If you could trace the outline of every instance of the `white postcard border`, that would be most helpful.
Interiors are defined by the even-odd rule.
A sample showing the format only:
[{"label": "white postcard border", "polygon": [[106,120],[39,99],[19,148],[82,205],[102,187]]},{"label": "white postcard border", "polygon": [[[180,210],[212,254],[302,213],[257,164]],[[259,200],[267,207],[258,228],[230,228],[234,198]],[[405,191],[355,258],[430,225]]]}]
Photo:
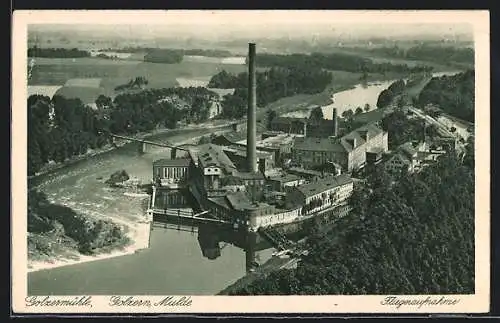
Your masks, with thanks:
[{"label": "white postcard border", "polygon": [[[12,73],[12,205],[11,213],[12,251],[12,308],[15,313],[229,313],[443,313],[482,313],[489,311],[490,285],[490,137],[490,116],[489,15],[489,11],[334,11],[226,11],[220,12],[208,11],[132,11],[34,10],[30,11],[15,11],[13,16]],[[390,305],[385,295],[371,296],[189,296],[190,305],[169,306],[165,296],[132,296],[138,300],[150,300],[150,306],[110,306],[111,296],[89,296],[91,305],[61,306],[42,305],[43,301],[62,300],[74,300],[80,296],[38,298],[40,305],[33,305],[27,297],[27,179],[27,135],[26,131],[27,65],[27,24],[63,24],[159,24],[165,22],[167,17],[169,21],[205,21],[216,25],[223,19],[229,23],[255,23],[264,24],[267,19],[275,21],[294,21],[298,24],[326,20],[342,23],[426,23],[467,23],[473,26],[475,43],[476,121],[476,173],[475,262],[476,293],[472,295],[416,295],[396,296],[401,302]],[[459,300],[452,305],[430,305],[430,301],[443,298]],[[424,305],[400,305],[405,299],[420,300]],[[182,296],[174,296],[170,300],[180,300]]]}]

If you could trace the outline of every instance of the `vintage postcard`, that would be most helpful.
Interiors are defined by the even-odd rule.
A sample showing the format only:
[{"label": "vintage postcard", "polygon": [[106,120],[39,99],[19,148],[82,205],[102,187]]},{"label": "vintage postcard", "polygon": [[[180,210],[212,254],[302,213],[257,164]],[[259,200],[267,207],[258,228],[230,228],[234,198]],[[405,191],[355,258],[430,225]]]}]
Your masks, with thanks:
[{"label": "vintage postcard", "polygon": [[490,285],[489,12],[483,11],[43,11],[14,11],[13,23],[12,180],[12,301],[14,313],[482,313],[489,311]]}]

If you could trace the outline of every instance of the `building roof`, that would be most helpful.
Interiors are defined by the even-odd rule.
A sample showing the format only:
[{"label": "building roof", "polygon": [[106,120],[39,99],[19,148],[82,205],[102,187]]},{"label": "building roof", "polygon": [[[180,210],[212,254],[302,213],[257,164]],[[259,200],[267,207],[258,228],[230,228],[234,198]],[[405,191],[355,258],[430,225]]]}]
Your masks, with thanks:
[{"label": "building roof", "polygon": [[233,173],[233,177],[243,180],[261,180],[265,179],[264,175],[260,172],[253,173],[249,172],[245,172],[239,171]]},{"label": "building roof", "polygon": [[228,201],[225,196],[222,196],[218,197],[209,197],[208,200],[219,206],[220,206],[226,209],[230,209],[230,205]]},{"label": "building roof", "polygon": [[299,167],[291,167],[290,169],[289,167],[289,172],[293,172],[301,174],[309,175],[314,176],[321,176],[322,173],[318,171],[306,169]]},{"label": "building roof", "polygon": [[221,147],[213,144],[205,144],[197,146],[197,154],[200,161],[202,167],[215,166],[222,168],[228,173],[230,173],[236,170],[236,167],[222,149]]},{"label": "building roof", "polygon": [[350,152],[355,148],[349,140],[356,139],[356,147],[363,145],[366,142],[363,136],[365,134],[367,134],[369,138],[373,138],[384,131],[378,127],[374,124],[367,124],[358,128],[343,136],[340,140],[340,142],[345,149]]},{"label": "building roof", "polygon": [[153,165],[156,166],[176,167],[188,167],[190,162],[190,158],[179,158],[177,159],[160,159],[153,161]]},{"label": "building roof", "polygon": [[[247,154],[246,149],[239,146],[235,146],[237,147],[224,147],[223,150],[228,153],[231,153],[237,156],[242,157],[246,157]],[[272,157],[272,154],[268,152],[262,151],[256,151],[256,154],[257,158],[265,158]]]},{"label": "building roof", "polygon": [[345,148],[340,144],[338,138],[324,138],[302,137],[296,137],[293,144],[293,148],[298,150],[313,151],[326,151],[345,152]]},{"label": "building roof", "polygon": [[237,132],[231,131],[233,132],[229,132],[221,134],[219,137],[228,141],[231,143],[237,143],[240,141],[245,139],[246,138],[246,134],[243,132]]},{"label": "building roof", "polygon": [[298,190],[307,197],[311,196],[316,195],[330,189],[347,184],[348,184],[353,182],[352,178],[347,174],[344,174],[333,177],[334,176],[328,176],[323,178],[319,178],[317,181],[295,187]]},{"label": "building roof", "polygon": [[281,182],[279,183],[285,183],[299,180],[302,179],[298,176],[293,174],[282,174],[282,175],[270,177],[269,180]]},{"label": "building roof", "polygon": [[388,162],[395,160],[393,159],[398,159],[403,161],[407,163],[411,163],[410,157],[405,154],[399,151],[398,151],[392,155],[388,160]]}]

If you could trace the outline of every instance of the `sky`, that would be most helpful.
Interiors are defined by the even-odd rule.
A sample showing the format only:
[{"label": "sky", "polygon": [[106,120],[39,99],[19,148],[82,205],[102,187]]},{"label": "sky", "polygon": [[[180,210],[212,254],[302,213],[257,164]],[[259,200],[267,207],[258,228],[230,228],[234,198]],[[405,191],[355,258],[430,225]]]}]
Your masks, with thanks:
[{"label": "sky", "polygon": [[[442,13],[413,16],[409,13],[403,13],[365,12],[299,11],[227,11],[201,11],[145,12],[135,11],[124,14],[108,14],[101,19],[84,15],[78,19],[74,17],[65,17],[57,22],[63,25],[50,24],[36,27],[39,31],[46,30],[79,31],[126,34],[132,37],[152,37],[160,35],[194,36],[205,37],[218,37],[229,36],[254,37],[271,36],[280,37],[289,35],[295,37],[318,35],[344,37],[349,36],[360,38],[381,36],[388,37],[408,37],[420,35],[435,35],[472,34],[471,26],[462,22],[467,19],[450,19]],[[75,25],[74,21],[83,22]]]}]

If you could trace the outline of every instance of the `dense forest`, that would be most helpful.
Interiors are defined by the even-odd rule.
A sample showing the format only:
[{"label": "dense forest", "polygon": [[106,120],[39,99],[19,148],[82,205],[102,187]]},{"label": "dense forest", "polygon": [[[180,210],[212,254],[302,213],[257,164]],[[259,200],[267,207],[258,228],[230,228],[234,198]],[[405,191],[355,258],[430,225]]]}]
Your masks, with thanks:
[{"label": "dense forest", "polygon": [[180,63],[183,59],[182,51],[178,50],[166,49],[149,49],[144,57],[144,62],[146,62],[172,64]]},{"label": "dense forest", "polygon": [[210,105],[217,98],[217,94],[204,88],[167,88],[141,91],[137,93],[127,93],[116,96],[114,100],[104,96],[99,96],[96,101],[97,110],[94,110],[77,99],[67,99],[61,96],[55,96],[51,99],[45,96],[33,95],[28,98],[28,175],[33,175],[50,161],[63,162],[68,158],[86,153],[90,149],[100,148],[109,141],[106,134],[110,131],[114,133],[130,135],[140,132],[150,131],[158,127],[175,128],[178,121],[193,122],[199,122],[204,121],[208,118]]},{"label": "dense forest", "polygon": [[[221,58],[235,56],[231,52],[226,50],[208,49],[163,49],[170,51],[175,51],[183,55],[191,55],[213,57],[219,57]],[[147,53],[153,51],[158,50],[158,48],[143,47],[124,47],[126,48],[112,49],[114,48],[104,49],[101,51],[108,51],[122,53]]]},{"label": "dense forest", "polygon": [[384,108],[391,104],[396,96],[401,94],[405,89],[406,84],[404,80],[398,80],[391,84],[388,88],[384,90],[380,93],[376,104],[378,108]]},{"label": "dense forest", "polygon": [[71,49],[59,48],[39,48],[35,46],[28,48],[28,57],[33,57],[56,58],[72,58],[91,57],[90,52],[84,50],[80,50],[76,48]]},{"label": "dense forest", "polygon": [[101,219],[97,220],[86,217],[76,213],[70,208],[50,202],[44,193],[36,190],[29,190],[28,195],[28,243],[29,257],[33,258],[43,255],[50,255],[53,250],[51,244],[56,243],[84,254],[91,254],[103,248],[110,247],[117,247],[126,245],[129,241],[120,227],[110,221]]},{"label": "dense forest", "polygon": [[[257,72],[256,80],[257,88],[257,105],[262,107],[283,97],[292,96],[298,94],[310,94],[319,93],[325,90],[332,80],[331,73],[312,67],[307,68],[303,67],[299,67],[281,68],[273,67],[268,70],[263,72]],[[226,95],[222,103],[224,117],[233,118],[241,118],[246,112],[248,77],[248,73],[244,72],[237,75],[231,74],[223,70],[212,77],[208,85],[211,88],[235,88],[235,92],[231,95]]]},{"label": "dense forest", "polygon": [[317,224],[307,242],[308,256],[303,256],[296,269],[275,271],[266,277],[260,278],[232,294],[242,295],[305,294],[309,295],[326,294],[469,294],[474,293],[474,194],[473,147],[469,146],[467,157],[463,163],[453,155],[443,156],[438,162],[423,169],[420,173],[406,174],[396,183],[381,167],[372,173],[363,187],[357,187],[350,200],[353,210],[350,215],[338,220],[329,230]]},{"label": "dense forest", "polygon": [[419,96],[417,104],[421,107],[424,107],[428,104],[436,105],[445,112],[456,117],[470,122],[474,122],[475,83],[475,77],[474,70],[469,70],[465,72],[450,76],[444,76],[432,78],[430,82],[424,87]]},{"label": "dense forest", "polygon": [[461,63],[474,64],[474,50],[471,48],[460,48],[449,46],[418,45],[407,49],[396,46],[392,47],[381,47],[370,49],[370,52],[382,55],[385,57],[391,57],[403,59],[419,60],[423,60],[440,63],[446,65],[454,62],[457,63]]},{"label": "dense forest", "polygon": [[317,68],[331,70],[339,70],[358,73],[379,73],[384,74],[390,72],[405,74],[411,73],[430,72],[432,67],[422,65],[411,67],[405,64],[379,63],[375,63],[370,59],[354,55],[338,53],[331,53],[327,54],[317,53],[313,53],[309,55],[303,54],[280,55],[276,54],[258,54],[256,57],[256,65],[264,67],[290,67]]}]

